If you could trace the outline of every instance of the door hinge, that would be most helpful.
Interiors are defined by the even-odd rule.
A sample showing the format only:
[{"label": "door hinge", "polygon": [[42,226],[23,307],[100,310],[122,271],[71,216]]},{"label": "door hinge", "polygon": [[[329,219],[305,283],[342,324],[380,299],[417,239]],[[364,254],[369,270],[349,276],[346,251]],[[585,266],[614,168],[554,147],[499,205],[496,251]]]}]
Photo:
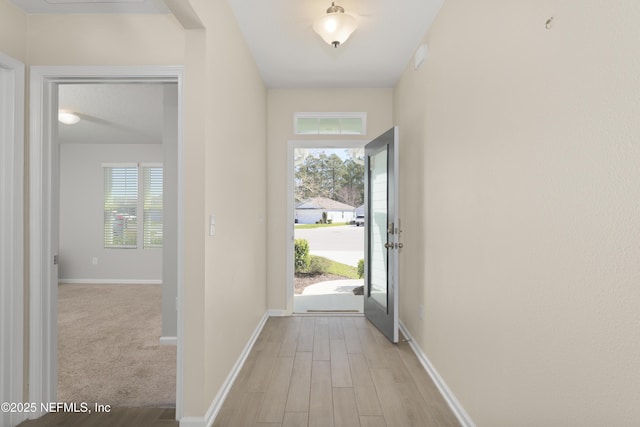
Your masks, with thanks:
[{"label": "door hinge", "polygon": [[53,258],[53,265],[58,265],[58,255],[54,255]]}]

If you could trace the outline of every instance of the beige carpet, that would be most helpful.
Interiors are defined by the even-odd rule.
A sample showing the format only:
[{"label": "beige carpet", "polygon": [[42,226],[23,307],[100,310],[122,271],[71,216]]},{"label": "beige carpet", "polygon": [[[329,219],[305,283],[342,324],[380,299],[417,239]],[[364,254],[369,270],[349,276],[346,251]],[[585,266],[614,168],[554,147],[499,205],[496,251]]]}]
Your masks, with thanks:
[{"label": "beige carpet", "polygon": [[176,370],[176,346],[159,346],[161,331],[161,285],[97,285],[61,284],[58,289],[58,400],[68,402],[94,402],[121,407],[175,407]]}]

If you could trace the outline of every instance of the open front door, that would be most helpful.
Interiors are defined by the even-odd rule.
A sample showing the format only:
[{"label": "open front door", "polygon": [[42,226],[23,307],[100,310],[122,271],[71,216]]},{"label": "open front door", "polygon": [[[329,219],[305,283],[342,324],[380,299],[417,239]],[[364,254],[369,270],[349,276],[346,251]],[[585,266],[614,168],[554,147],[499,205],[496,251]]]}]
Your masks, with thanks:
[{"label": "open front door", "polygon": [[398,342],[398,253],[402,245],[399,241],[400,229],[398,215],[398,180],[396,175],[398,171],[398,127],[394,127],[369,143],[365,147],[365,291],[364,308],[365,316],[393,342]]}]

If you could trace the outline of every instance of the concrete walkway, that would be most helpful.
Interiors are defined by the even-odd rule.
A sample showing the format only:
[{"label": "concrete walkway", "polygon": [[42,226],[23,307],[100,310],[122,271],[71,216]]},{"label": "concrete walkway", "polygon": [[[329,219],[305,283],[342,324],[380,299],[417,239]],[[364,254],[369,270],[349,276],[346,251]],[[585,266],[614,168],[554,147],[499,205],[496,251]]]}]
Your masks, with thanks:
[{"label": "concrete walkway", "polygon": [[364,284],[363,279],[348,279],[342,280],[327,281],[314,284],[308,286],[303,290],[302,295],[314,295],[337,294],[349,294],[353,295],[353,289]]}]

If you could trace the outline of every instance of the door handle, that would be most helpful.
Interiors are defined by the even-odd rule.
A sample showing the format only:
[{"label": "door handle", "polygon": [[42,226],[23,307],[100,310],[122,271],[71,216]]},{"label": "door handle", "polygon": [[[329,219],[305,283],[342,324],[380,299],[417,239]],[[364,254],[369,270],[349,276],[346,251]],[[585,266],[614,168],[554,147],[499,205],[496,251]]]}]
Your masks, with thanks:
[{"label": "door handle", "polygon": [[404,247],[403,243],[385,243],[384,247],[387,249],[400,249]]}]

